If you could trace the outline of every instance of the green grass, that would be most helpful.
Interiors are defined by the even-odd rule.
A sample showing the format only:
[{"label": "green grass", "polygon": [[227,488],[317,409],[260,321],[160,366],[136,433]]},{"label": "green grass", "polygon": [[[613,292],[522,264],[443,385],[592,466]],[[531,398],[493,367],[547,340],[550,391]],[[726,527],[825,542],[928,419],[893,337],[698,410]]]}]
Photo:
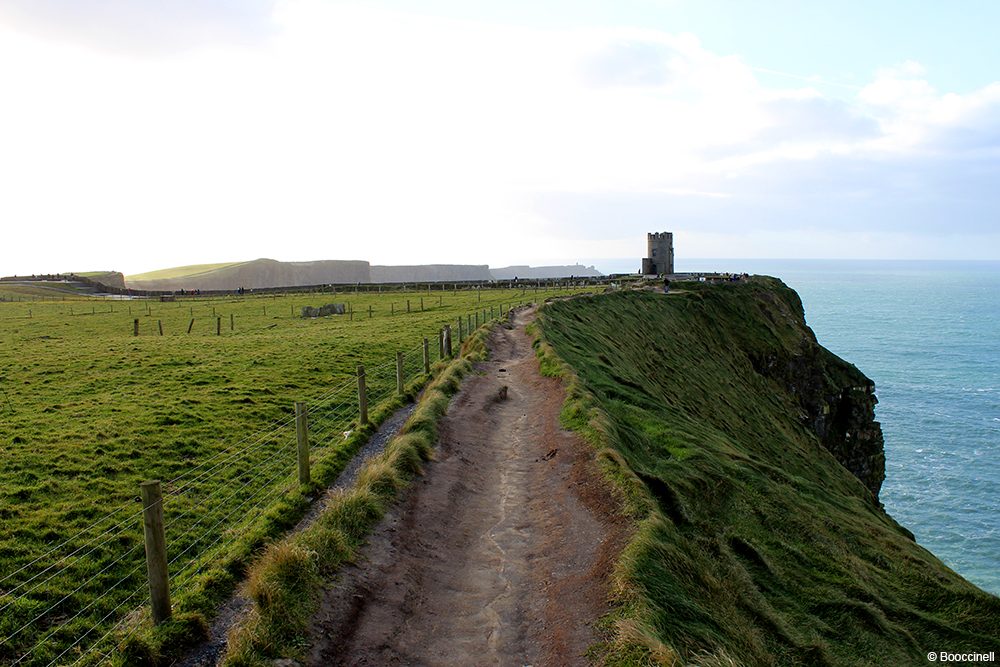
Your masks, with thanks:
[{"label": "green grass", "polygon": [[784,385],[755,370],[754,360],[771,359],[779,369],[810,359],[827,390],[867,381],[852,365],[814,347],[795,294],[773,279],[734,285],[686,285],[679,294],[624,293],[552,303],[541,310],[539,351],[544,372],[565,377],[570,391],[562,418],[598,448],[597,457],[638,527],[615,570],[617,609],[607,621],[616,629],[616,639],[603,648],[603,660],[612,665],[680,664],[701,665],[925,665],[927,651],[996,651],[1000,634],[1000,600],[968,583],[920,546],[875,503],[863,484],[838,463],[800,419],[802,397],[791,394]]},{"label": "green grass", "polygon": [[73,287],[50,282],[46,283],[42,282],[15,285],[0,281],[0,301],[5,301],[31,303],[42,301],[59,301],[86,299],[89,297]]},{"label": "green grass", "polygon": [[[356,364],[366,364],[374,421],[392,407],[395,393],[394,352],[403,349],[410,390],[422,374],[420,340],[430,337],[432,358],[437,358],[436,334],[440,326],[479,309],[545,296],[546,292],[487,291],[475,292],[310,295],[186,300],[173,303],[93,300],[0,302],[0,664],[10,662],[42,642],[23,664],[45,664],[82,638],[65,658],[101,639],[127,613],[126,631],[144,624],[145,593],[141,518],[137,516],[138,484],[145,479],[182,480],[166,485],[166,520],[174,605],[178,618],[171,631],[194,639],[217,604],[243,576],[253,554],[301,516],[316,488],[298,489],[294,477],[292,401],[301,400],[313,405],[313,476],[317,483],[332,480],[368,434],[357,426],[354,390]],[[355,315],[306,320],[291,316],[303,306],[349,301]],[[33,566],[31,562],[80,532],[81,536]],[[223,462],[202,480],[198,466],[209,460]],[[140,319],[140,337],[131,335],[134,318]],[[223,317],[222,336],[215,335],[217,316]],[[191,334],[186,333],[191,317],[196,321]],[[152,645],[170,645],[169,637]]]},{"label": "green grass", "polygon": [[275,658],[302,658],[310,619],[317,611],[324,581],[329,581],[341,565],[352,559],[368,534],[410,479],[421,472],[423,462],[431,460],[439,420],[445,413],[451,396],[459,390],[461,380],[472,368],[473,362],[485,358],[487,328],[480,328],[464,344],[461,356],[446,366],[441,363],[438,377],[427,387],[414,413],[382,454],[368,461],[352,488],[339,493],[312,525],[300,533],[268,548],[250,570],[247,591],[253,602],[252,610],[230,634],[224,664],[228,667],[246,667],[269,664]]}]

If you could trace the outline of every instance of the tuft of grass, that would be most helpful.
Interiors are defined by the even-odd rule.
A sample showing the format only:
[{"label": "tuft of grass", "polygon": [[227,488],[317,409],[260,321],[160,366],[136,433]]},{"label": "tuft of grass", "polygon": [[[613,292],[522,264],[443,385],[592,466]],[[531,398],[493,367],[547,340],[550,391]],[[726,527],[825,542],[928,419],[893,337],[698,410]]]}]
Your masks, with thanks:
[{"label": "tuft of grass", "polygon": [[795,665],[924,664],[929,650],[983,652],[1000,646],[1000,600],[965,581],[913,541],[911,534],[886,515],[865,485],[841,464],[832,452],[849,453],[857,446],[843,434],[819,438],[802,419],[803,409],[869,381],[857,369],[820,347],[805,323],[797,295],[775,279],[757,278],[747,283],[719,285],[690,284],[670,296],[633,292],[552,302],[539,312],[536,349],[544,373],[562,377],[568,389],[561,420],[594,445],[600,466],[621,497],[637,528],[614,568],[615,609],[606,621],[615,636],[598,651],[607,665],[699,665],[707,667]]},{"label": "tuft of grass", "polygon": [[270,546],[250,570],[248,592],[255,605],[243,621],[230,632],[224,666],[235,667],[266,664],[275,658],[300,657],[305,644],[308,620],[318,607],[322,577],[329,577],[350,558],[410,479],[421,472],[423,462],[430,460],[437,437],[438,422],[445,413],[451,396],[459,390],[462,378],[472,369],[474,362],[485,358],[487,351],[485,341],[491,327],[482,327],[473,333],[461,348],[461,356],[448,363],[435,365],[436,376],[426,388],[414,412],[383,453],[366,462],[354,486],[335,495],[310,527],[278,544]]}]

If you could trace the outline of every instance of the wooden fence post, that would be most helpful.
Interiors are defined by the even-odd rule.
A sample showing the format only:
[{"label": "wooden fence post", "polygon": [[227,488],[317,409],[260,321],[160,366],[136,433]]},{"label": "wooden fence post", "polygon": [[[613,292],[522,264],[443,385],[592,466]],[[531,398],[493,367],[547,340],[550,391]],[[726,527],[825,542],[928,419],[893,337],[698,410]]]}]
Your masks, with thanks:
[{"label": "wooden fence post", "polygon": [[221,337],[221,323],[222,319],[220,315],[217,318],[217,335]]},{"label": "wooden fence post", "polygon": [[478,310],[475,314],[475,325],[477,329],[479,328],[480,324],[479,319],[481,318],[480,317]]},{"label": "wooden fence post", "polygon": [[134,336],[138,336],[139,334],[139,319],[134,319],[133,326],[133,330]]},{"label": "wooden fence post", "polygon": [[231,312],[230,317],[231,331],[235,330],[234,329],[234,316]]},{"label": "wooden fence post", "polygon": [[472,318],[471,314],[467,314],[467,332],[470,336],[473,330],[472,323]]},{"label": "wooden fence post", "polygon": [[163,337],[163,329],[162,320],[158,320],[158,327],[159,335]]},{"label": "wooden fence post", "polygon": [[171,614],[168,574],[161,487],[159,481],[147,481],[140,484],[140,489],[143,508],[143,520],[148,580],[151,597],[152,617],[154,625],[158,625],[170,618]]},{"label": "wooden fence post", "polygon": [[357,368],[358,388],[359,412],[359,422],[360,426],[365,426],[368,422],[368,409],[367,394],[365,378],[365,369],[363,364],[358,364]]},{"label": "wooden fence post", "polygon": [[430,374],[430,363],[429,346],[429,342],[426,336],[423,340],[423,365],[425,374]]},{"label": "wooden fence post", "polygon": [[406,312],[409,314],[411,311],[410,305],[410,301],[408,298],[406,301]]},{"label": "wooden fence post", "polygon": [[193,327],[195,320],[196,319],[192,318],[189,323],[189,326],[186,333],[190,334],[193,328]]},{"label": "wooden fence post", "polygon": [[463,341],[463,332],[462,317],[457,317],[458,332],[459,344],[461,345]]},{"label": "wooden fence post", "polygon": [[439,332],[439,360],[443,360],[445,357],[444,334],[444,329],[442,328]]},{"label": "wooden fence post", "polygon": [[451,358],[453,354],[452,339],[452,332],[450,324],[444,325],[445,339],[445,350],[447,357]]},{"label": "wooden fence post", "polygon": [[422,296],[420,298],[420,311],[423,312],[424,310],[424,300]]},{"label": "wooden fence post", "polygon": [[298,474],[300,484],[305,485],[309,485],[310,480],[309,442],[308,431],[308,420],[306,406],[303,402],[294,402],[297,444]]},{"label": "wooden fence post", "polygon": [[404,383],[403,360],[403,353],[397,350],[396,357],[396,376],[397,392],[400,396],[404,394]]},{"label": "wooden fence post", "polygon": [[373,309],[372,305],[369,305],[368,309],[368,313],[369,319],[371,319],[373,315]]}]

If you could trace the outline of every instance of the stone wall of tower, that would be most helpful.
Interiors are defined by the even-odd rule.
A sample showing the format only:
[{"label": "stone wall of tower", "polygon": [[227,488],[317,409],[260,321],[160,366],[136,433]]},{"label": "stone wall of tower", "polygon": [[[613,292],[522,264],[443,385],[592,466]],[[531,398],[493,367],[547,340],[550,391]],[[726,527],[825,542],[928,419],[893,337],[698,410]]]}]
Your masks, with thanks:
[{"label": "stone wall of tower", "polygon": [[643,261],[642,272],[647,275],[664,274],[672,274],[674,270],[673,234],[669,232],[647,233],[647,257]]}]

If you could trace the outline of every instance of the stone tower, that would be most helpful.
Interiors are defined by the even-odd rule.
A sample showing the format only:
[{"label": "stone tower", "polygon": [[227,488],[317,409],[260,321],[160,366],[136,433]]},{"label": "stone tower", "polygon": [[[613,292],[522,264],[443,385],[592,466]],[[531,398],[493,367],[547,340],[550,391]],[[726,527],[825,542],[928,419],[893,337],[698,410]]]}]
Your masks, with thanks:
[{"label": "stone tower", "polygon": [[656,232],[647,234],[647,256],[642,261],[642,275],[670,274],[674,273],[674,259],[673,236],[672,232]]}]

